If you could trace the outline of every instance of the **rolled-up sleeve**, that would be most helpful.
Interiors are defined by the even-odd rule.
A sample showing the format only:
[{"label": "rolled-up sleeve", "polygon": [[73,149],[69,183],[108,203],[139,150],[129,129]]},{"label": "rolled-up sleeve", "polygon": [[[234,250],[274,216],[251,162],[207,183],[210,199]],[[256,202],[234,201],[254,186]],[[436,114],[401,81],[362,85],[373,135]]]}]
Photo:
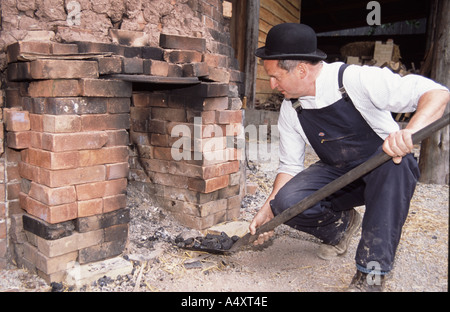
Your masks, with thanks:
[{"label": "rolled-up sleeve", "polygon": [[294,176],[304,169],[305,147],[305,141],[300,132],[301,131],[299,122],[295,111],[290,103],[286,101],[284,101],[281,106],[278,122],[279,138],[279,166],[277,172],[280,173],[285,173]]}]

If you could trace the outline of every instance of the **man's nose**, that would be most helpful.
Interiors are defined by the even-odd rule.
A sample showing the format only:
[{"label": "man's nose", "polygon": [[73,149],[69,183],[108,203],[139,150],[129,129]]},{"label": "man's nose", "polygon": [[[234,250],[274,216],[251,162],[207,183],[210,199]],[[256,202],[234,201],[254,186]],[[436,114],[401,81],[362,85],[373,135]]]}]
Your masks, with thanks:
[{"label": "man's nose", "polygon": [[275,78],[271,77],[269,81],[270,81],[270,86],[272,90],[275,89],[278,85]]}]

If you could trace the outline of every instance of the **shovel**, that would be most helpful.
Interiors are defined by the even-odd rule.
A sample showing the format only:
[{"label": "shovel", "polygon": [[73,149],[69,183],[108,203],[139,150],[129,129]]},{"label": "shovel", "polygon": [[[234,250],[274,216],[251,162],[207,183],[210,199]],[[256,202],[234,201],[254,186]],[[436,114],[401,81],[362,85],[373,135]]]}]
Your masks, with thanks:
[{"label": "shovel", "polygon": [[[248,233],[234,243],[230,249],[226,250],[221,250],[201,249],[204,251],[219,254],[223,254],[235,252],[240,248],[254,242],[258,237],[262,233],[271,231],[280,225],[284,223],[311,207],[321,200],[327,197],[368,173],[392,158],[392,157],[383,152],[380,152],[360,165],[349,171],[345,174],[334,180],[275,217],[268,222],[259,227],[254,235]],[[417,144],[428,137],[433,133],[446,126],[450,123],[450,112],[436,121],[418,131],[412,135],[413,144]]]}]

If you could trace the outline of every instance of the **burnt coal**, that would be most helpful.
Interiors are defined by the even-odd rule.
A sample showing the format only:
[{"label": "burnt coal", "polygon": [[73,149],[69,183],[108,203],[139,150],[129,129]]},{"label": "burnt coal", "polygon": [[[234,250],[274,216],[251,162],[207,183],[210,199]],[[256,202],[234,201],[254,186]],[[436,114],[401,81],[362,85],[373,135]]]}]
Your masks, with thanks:
[{"label": "burnt coal", "polygon": [[220,235],[208,234],[204,237],[199,237],[183,239],[180,235],[176,237],[175,242],[178,247],[182,248],[186,248],[209,251],[210,250],[225,251],[230,249],[233,245],[239,238],[239,237],[235,235],[230,238],[224,231]]}]

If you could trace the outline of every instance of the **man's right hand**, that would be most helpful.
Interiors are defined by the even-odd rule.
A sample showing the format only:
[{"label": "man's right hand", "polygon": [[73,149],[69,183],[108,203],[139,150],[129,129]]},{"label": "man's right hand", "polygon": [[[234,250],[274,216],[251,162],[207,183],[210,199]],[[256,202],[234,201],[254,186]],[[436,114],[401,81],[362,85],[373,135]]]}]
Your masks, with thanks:
[{"label": "man's right hand", "polygon": [[[256,233],[256,229],[269,221],[274,218],[274,216],[271,210],[270,206],[266,205],[265,204],[255,216],[249,227],[250,233],[253,235],[257,234]],[[271,231],[260,234],[253,244],[256,246],[262,244],[267,241],[273,236],[274,232],[275,231]]]}]

